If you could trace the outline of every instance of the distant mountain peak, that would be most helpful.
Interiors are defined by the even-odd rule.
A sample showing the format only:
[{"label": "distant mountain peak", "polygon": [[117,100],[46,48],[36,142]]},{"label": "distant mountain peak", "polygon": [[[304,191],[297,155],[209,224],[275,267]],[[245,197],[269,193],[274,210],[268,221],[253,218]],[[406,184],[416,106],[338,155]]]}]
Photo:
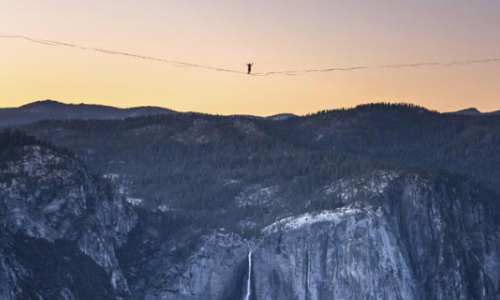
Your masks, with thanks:
[{"label": "distant mountain peak", "polygon": [[47,99],[45,100],[41,100],[29,103],[21,106],[20,108],[25,108],[42,107],[46,107],[63,106],[67,105],[67,104],[53,100]]},{"label": "distant mountain peak", "polygon": [[458,111],[452,112],[450,113],[454,114],[463,115],[478,116],[484,114],[477,109],[478,108],[472,107],[471,108],[463,109]]}]

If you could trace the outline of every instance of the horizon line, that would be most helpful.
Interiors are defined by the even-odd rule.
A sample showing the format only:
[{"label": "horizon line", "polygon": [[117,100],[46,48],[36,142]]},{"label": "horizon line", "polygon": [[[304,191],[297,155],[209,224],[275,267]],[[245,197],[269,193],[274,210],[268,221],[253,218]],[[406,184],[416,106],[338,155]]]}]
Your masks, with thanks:
[{"label": "horizon line", "polygon": [[429,111],[441,113],[443,114],[464,111],[474,109],[483,115],[500,111],[500,107],[498,110],[486,111],[482,111],[476,107],[472,106],[450,111],[441,111],[436,109],[432,109],[427,107],[410,102],[394,102],[386,101],[364,102],[348,107],[341,107],[322,109],[312,112],[300,114],[284,111],[268,115],[264,115],[243,113],[224,114],[190,110],[186,111],[183,111],[163,106],[148,105],[132,106],[117,106],[106,104],[86,102],[70,102],[62,100],[57,100],[46,98],[48,99],[29,101],[18,106],[0,107],[0,110],[7,109],[18,109],[24,106],[40,102],[47,102],[49,101],[65,105],[78,105],[99,106],[120,109],[127,110],[125,109],[144,108],[156,108],[169,110],[175,113],[182,113],[187,114],[191,113],[196,114],[201,114],[219,116],[250,116],[266,118],[282,114],[290,114],[301,117],[318,113],[324,111],[347,110],[356,108],[360,106],[372,104],[402,105],[411,105],[416,107],[425,109]]}]

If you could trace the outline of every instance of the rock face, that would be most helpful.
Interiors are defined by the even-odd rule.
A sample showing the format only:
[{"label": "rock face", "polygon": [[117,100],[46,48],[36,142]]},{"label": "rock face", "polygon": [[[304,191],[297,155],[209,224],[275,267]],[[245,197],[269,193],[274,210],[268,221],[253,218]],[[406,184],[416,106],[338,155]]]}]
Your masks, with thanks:
[{"label": "rock face", "polygon": [[384,194],[372,205],[359,208],[356,204],[326,212],[284,220],[281,224],[266,228],[267,235],[262,239],[254,257],[254,283],[255,299],[299,299],[303,300],[336,299],[498,299],[499,267],[498,212],[494,215],[489,212],[488,204],[470,200],[479,196],[472,190],[459,191],[419,179],[402,178],[393,183],[389,194]]},{"label": "rock face", "polygon": [[191,235],[188,239],[197,239],[194,252],[185,258],[174,257],[177,251],[182,251],[189,245],[188,241],[173,240],[163,246],[161,251],[150,260],[146,268],[154,273],[148,277],[137,292],[145,295],[145,299],[151,300],[158,299],[175,300],[200,299],[242,299],[244,293],[241,289],[243,285],[241,274],[245,272],[248,249],[247,245],[237,234],[216,233],[197,238]]},{"label": "rock face", "polygon": [[[342,197],[343,205],[336,209],[317,211],[288,217],[262,227],[261,232],[248,241],[236,234],[213,232],[200,235],[188,255],[173,260],[172,254],[189,247],[187,242],[197,239],[195,235],[169,241],[162,246],[145,267],[153,273],[142,281],[134,291],[148,299],[246,299],[248,275],[251,274],[249,299],[269,300],[384,299],[499,299],[500,260],[499,219],[498,199],[470,184],[445,177],[422,177],[412,174],[376,173],[349,180],[342,180],[325,187],[324,194]],[[248,252],[252,250],[252,264],[249,263]]]},{"label": "rock face", "polygon": [[[79,278],[74,272],[85,272],[98,273],[100,280],[104,278],[110,286],[102,288],[109,295],[129,295],[128,285],[115,254],[115,248],[124,242],[127,234],[134,225],[136,218],[135,213],[118,197],[112,192],[111,187],[89,175],[84,166],[70,154],[58,150],[21,137],[26,140],[9,146],[8,150],[13,159],[5,159],[0,168],[0,226],[3,242],[0,246],[0,299],[24,299],[34,293],[43,299],[75,299],[74,291],[63,285],[74,280],[68,278],[53,282],[56,292],[52,291],[48,294],[42,289],[37,292],[30,290],[25,283],[33,280],[40,275],[37,270],[42,268],[43,260],[54,260],[58,265],[61,260],[73,261],[73,266],[88,263],[81,271],[63,267],[70,264],[63,264],[62,269],[66,276]],[[36,248],[26,252],[29,256],[36,257],[41,261],[34,261],[19,255],[32,246]],[[92,277],[82,279],[93,281]],[[40,289],[35,285],[32,289]]]}]

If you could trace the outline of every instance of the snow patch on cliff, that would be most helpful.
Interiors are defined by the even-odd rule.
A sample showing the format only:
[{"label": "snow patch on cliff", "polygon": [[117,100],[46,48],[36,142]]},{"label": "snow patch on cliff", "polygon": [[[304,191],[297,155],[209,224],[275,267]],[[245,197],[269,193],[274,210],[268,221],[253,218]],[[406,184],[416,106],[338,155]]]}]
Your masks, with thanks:
[{"label": "snow patch on cliff", "polygon": [[128,203],[134,206],[137,206],[142,204],[143,200],[138,198],[127,197],[126,200]]},{"label": "snow patch on cliff", "polygon": [[104,174],[102,177],[106,179],[108,179],[112,181],[113,181],[119,178],[120,176],[119,174],[111,173],[109,174]]},{"label": "snow patch on cliff", "polygon": [[295,216],[282,219],[264,228],[262,232],[267,234],[275,232],[279,229],[284,230],[294,230],[304,226],[319,223],[326,222],[335,223],[339,223],[342,219],[360,214],[364,214],[368,212],[374,212],[373,208],[361,208],[343,207],[338,209],[332,210],[326,210],[316,213],[307,213],[299,216]]},{"label": "snow patch on cliff", "polygon": [[399,176],[396,172],[390,172],[379,171],[372,173],[365,176],[348,179],[341,179],[325,187],[325,195],[339,195],[341,199],[345,201],[350,200],[358,196],[374,196],[384,194],[390,183]]}]

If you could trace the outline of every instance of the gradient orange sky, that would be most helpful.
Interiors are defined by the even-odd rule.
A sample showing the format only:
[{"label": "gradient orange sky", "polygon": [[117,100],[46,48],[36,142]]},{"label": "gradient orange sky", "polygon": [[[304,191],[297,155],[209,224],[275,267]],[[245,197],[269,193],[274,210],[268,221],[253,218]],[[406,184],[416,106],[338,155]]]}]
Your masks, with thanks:
[{"label": "gradient orange sky", "polygon": [[[500,58],[500,0],[377,0],[373,1],[303,0],[175,0],[43,0],[0,0],[0,32],[23,35],[162,58],[244,71],[246,62],[254,61],[255,72],[429,62],[491,58]],[[256,77],[188,68],[180,68],[156,62],[61,47],[47,46],[16,39],[0,39],[0,107],[18,106],[35,100],[52,99],[70,103],[94,103],[125,107],[144,105],[162,106],[181,111],[198,111],[222,114],[247,114],[268,115],[281,112],[305,113],[372,102],[410,102],[443,112],[473,106],[483,111],[500,110],[500,63],[463,66],[389,70],[369,70],[285,76]]]}]

